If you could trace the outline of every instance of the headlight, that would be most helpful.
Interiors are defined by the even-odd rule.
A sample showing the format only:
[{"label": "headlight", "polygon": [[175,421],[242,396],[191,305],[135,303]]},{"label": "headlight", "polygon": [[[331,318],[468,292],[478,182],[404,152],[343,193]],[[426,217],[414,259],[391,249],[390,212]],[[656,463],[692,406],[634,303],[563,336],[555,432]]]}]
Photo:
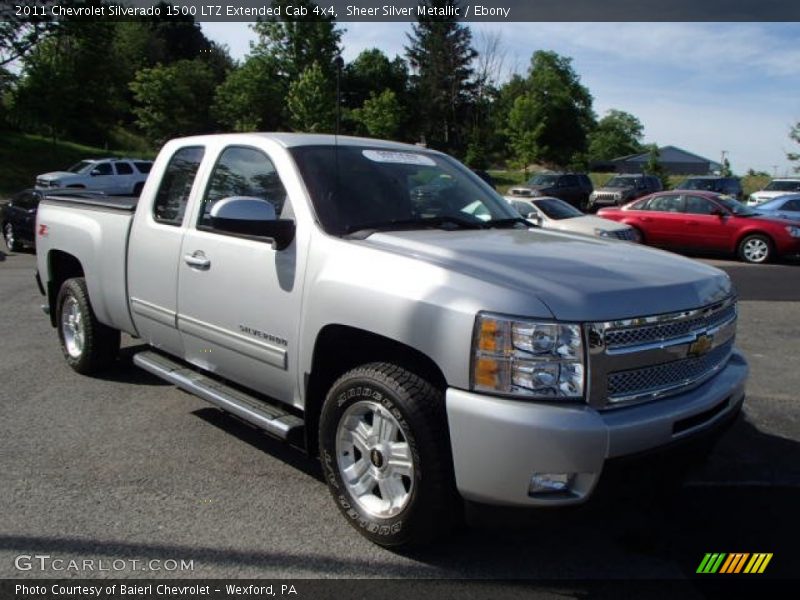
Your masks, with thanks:
[{"label": "headlight", "polygon": [[594,233],[596,236],[603,237],[609,237],[611,233],[607,230],[597,228],[594,229]]},{"label": "headlight", "polygon": [[618,200],[622,199],[622,194],[618,192],[615,192],[613,195],[614,200]]},{"label": "headlight", "polygon": [[800,227],[796,226],[787,226],[786,229],[790,236],[796,238],[800,238]]},{"label": "headlight", "polygon": [[521,320],[481,313],[476,320],[472,357],[471,378],[473,390],[511,395],[526,398],[555,399],[582,399],[584,392],[584,356],[581,325]]}]

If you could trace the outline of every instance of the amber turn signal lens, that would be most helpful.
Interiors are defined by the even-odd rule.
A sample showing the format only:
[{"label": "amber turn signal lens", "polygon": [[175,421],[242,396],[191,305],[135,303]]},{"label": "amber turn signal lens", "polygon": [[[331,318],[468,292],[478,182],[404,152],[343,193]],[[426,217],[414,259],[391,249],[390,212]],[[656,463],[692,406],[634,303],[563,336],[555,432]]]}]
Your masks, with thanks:
[{"label": "amber turn signal lens", "polygon": [[475,380],[475,384],[491,388],[496,388],[498,383],[498,378],[499,366],[496,360],[480,358],[476,361],[474,374]]}]

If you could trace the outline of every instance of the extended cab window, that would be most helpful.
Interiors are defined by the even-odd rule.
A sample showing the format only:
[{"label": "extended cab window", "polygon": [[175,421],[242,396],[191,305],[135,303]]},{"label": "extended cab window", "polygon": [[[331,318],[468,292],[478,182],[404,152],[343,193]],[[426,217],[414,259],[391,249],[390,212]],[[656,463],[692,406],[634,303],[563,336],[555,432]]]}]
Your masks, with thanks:
[{"label": "extended cab window", "polygon": [[204,147],[184,147],[175,152],[165,170],[157,193],[153,208],[154,219],[158,222],[175,226],[181,225],[195,177],[204,154]]},{"label": "extended cab window", "polygon": [[286,198],[286,191],[272,162],[262,151],[253,148],[232,146],[225,149],[220,156],[210,178],[203,202],[198,225],[204,227],[211,227],[210,210],[216,202],[225,198],[236,196],[256,197],[267,201],[274,205],[276,215],[281,215]]}]

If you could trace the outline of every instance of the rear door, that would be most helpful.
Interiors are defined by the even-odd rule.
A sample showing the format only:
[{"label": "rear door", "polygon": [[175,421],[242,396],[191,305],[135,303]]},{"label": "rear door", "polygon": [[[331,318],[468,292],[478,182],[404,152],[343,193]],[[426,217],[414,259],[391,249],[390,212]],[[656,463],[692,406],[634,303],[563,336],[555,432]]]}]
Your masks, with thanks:
[{"label": "rear door", "polygon": [[186,230],[178,265],[178,323],[182,334],[186,359],[193,364],[285,402],[292,402],[296,370],[289,360],[296,355],[301,293],[297,263],[297,242],[278,252],[269,243],[250,236],[241,236],[214,229],[209,212],[216,202],[232,196],[256,197],[272,203],[279,218],[292,218],[292,208],[273,157],[262,149],[243,145],[229,145],[222,149],[205,185],[197,212]]},{"label": "rear door", "polygon": [[128,273],[130,304],[136,327],[141,338],[148,343],[178,356],[183,356],[183,345],[177,326],[178,267],[188,205],[191,199],[202,192],[197,190],[197,175],[201,167],[205,152],[204,145],[167,146],[162,152],[167,165],[159,164],[154,171],[156,177],[160,176],[160,182],[151,206],[141,207],[136,212],[130,238],[128,261]]},{"label": "rear door", "polygon": [[134,170],[132,165],[126,161],[114,161],[114,167],[117,174],[114,185],[114,194],[131,194],[134,184]]},{"label": "rear door", "polygon": [[645,243],[667,247],[680,247],[683,216],[683,197],[679,194],[665,194],[650,198],[646,205],[646,209],[638,219],[644,223]]}]

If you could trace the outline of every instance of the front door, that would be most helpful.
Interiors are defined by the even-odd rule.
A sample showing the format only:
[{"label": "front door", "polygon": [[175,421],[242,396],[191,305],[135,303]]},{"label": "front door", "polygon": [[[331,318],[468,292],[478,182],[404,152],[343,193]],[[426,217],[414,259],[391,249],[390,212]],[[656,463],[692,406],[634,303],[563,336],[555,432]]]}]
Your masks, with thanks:
[{"label": "front door", "polygon": [[730,215],[715,203],[704,197],[687,194],[685,198],[684,217],[684,234],[688,247],[703,250],[728,250],[731,246],[735,232],[730,224]]},{"label": "front door", "polygon": [[270,157],[260,149],[244,146],[229,146],[223,149],[209,176],[200,206],[184,236],[178,270],[178,325],[183,338],[185,357],[192,364],[285,402],[292,402],[296,370],[290,361],[296,353],[301,287],[298,280],[296,242],[279,252],[268,242],[215,230],[209,214],[215,202],[233,196],[248,196],[267,200],[275,206],[276,214],[285,218],[292,212],[285,189]]}]

